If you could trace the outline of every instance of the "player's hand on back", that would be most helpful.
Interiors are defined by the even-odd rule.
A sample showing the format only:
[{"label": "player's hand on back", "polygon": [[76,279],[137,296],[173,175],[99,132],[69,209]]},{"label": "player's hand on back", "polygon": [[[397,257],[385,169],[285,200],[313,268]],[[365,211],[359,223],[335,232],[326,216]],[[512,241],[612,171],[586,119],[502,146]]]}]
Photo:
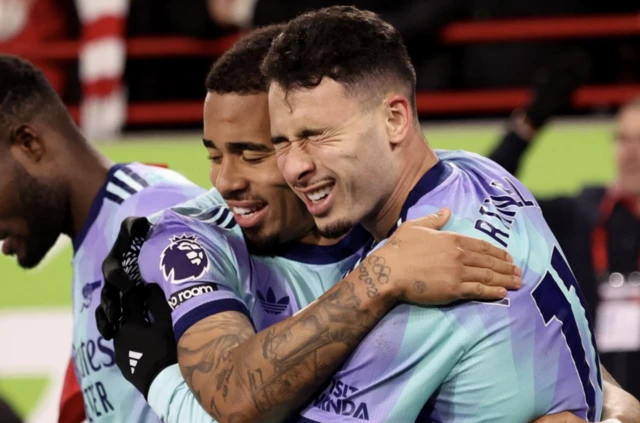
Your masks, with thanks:
[{"label": "player's hand on back", "polygon": [[137,254],[151,226],[148,220],[143,217],[129,217],[122,222],[120,230],[114,245],[103,263],[102,269],[105,282],[101,294],[101,301],[96,311],[96,318],[98,330],[107,341],[113,339],[121,323],[123,311],[122,301],[134,288],[142,282],[137,264]]},{"label": "player's hand on back", "polygon": [[450,232],[439,231],[450,218],[451,210],[443,209],[436,214],[403,223],[383,246],[364,259],[365,263],[355,270],[361,272],[360,279],[368,283],[374,283],[380,286],[387,284],[398,300],[423,305],[436,305],[447,304],[461,299],[498,300],[505,297],[508,289],[519,289],[522,285],[521,270],[513,264],[512,257],[504,250],[494,246],[486,241]]}]

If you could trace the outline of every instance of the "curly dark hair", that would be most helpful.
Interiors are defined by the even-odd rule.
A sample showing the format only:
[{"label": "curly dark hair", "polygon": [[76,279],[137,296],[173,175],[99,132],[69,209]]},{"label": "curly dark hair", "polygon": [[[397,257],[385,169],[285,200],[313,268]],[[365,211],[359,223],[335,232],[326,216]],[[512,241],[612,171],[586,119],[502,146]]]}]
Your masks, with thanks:
[{"label": "curly dark hair", "polygon": [[324,77],[328,77],[342,84],[350,94],[363,95],[367,97],[384,95],[389,88],[402,89],[410,101],[415,114],[415,91],[416,75],[399,31],[372,12],[360,10],[352,6],[335,6],[306,13],[292,20],[277,38],[262,65],[262,72],[270,82],[275,82],[286,91],[299,88],[312,88],[318,85]]},{"label": "curly dark hair", "polygon": [[244,95],[263,93],[268,92],[268,83],[260,69],[260,64],[269,51],[273,41],[284,29],[284,25],[272,25],[255,30],[240,40],[214,63],[206,79],[205,84],[207,91],[222,94],[234,93]]},{"label": "curly dark hair", "polygon": [[4,54],[0,54],[0,130],[4,136],[11,125],[30,122],[37,116],[41,116],[60,129],[69,129],[74,125],[62,101],[41,70],[28,61],[16,56]]}]

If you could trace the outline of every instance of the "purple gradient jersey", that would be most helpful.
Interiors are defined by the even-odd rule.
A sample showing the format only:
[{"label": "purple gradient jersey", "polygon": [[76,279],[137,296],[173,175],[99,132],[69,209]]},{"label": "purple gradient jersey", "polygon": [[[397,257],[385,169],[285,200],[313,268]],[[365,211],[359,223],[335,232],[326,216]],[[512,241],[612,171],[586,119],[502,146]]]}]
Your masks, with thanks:
[{"label": "purple gradient jersey", "polygon": [[475,422],[508,423],[529,422],[544,414],[569,410],[589,421],[599,421],[602,408],[602,384],[596,347],[579,288],[560,248],[531,193],[516,179],[492,161],[472,153],[440,151],[440,162],[427,172],[410,194],[403,207],[400,222],[425,216],[444,206],[451,208],[452,217],[444,229],[483,239],[508,250],[523,271],[523,287],[500,302],[463,302],[447,307],[398,306],[383,318],[356,349],[329,385],[303,412],[299,422]]},{"label": "purple gradient jersey", "polygon": [[371,237],[359,226],[337,244],[330,246],[295,244],[280,247],[270,255],[250,255],[241,230],[227,206],[208,200],[205,193],[197,205],[181,205],[150,217],[153,226],[139,253],[138,264],[143,280],[161,285],[173,311],[172,316],[176,341],[198,321],[218,313],[232,311],[243,313],[252,320],[256,330],[261,330],[292,315],[330,289],[357,260]]},{"label": "purple gradient jersey", "polygon": [[[87,221],[73,241],[74,255],[72,262],[73,270],[73,282],[72,291],[74,324],[72,355],[77,379],[83,393],[87,422],[159,422],[160,420],[147,404],[143,396],[128,382],[124,379],[115,363],[112,342],[103,340],[96,327],[95,310],[100,301],[100,291],[103,285],[102,263],[115,241],[122,220],[129,216],[145,216],[197,196],[204,191],[177,173],[161,168],[134,163],[125,165],[115,165],[109,171],[106,182],[94,200]],[[222,197],[210,195],[222,204]]]}]

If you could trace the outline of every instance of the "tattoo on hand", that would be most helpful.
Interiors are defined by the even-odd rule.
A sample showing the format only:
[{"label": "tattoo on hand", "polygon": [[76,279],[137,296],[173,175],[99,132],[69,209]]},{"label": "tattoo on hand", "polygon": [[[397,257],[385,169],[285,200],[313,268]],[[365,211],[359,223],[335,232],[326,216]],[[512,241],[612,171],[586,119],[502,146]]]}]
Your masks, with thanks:
[{"label": "tattoo on hand", "polygon": [[[331,355],[325,348],[337,348],[351,351],[383,315],[386,309],[375,311],[361,308],[362,299],[352,282],[346,281],[325,295],[317,312],[284,326],[273,326],[256,335],[246,322],[239,321],[237,316],[230,317],[216,316],[214,320],[200,322],[186,333],[179,342],[178,351],[180,366],[185,380],[200,403],[218,420],[222,419],[225,409],[241,395],[249,401],[259,415],[268,415],[285,401],[305,403],[320,386],[309,381],[323,381],[326,374],[334,373],[336,364],[330,359]],[[245,361],[246,357],[233,355],[232,350],[255,336],[261,336],[259,363]],[[371,266],[363,265],[358,277],[367,284],[367,296],[377,296],[378,292]],[[227,416],[226,421],[245,420],[241,414],[233,413]],[[212,332],[225,334],[212,338],[206,335]]]},{"label": "tattoo on hand", "polygon": [[385,265],[386,263],[385,258],[373,255],[368,258],[369,264],[373,266],[372,271],[377,276],[377,280],[379,284],[384,284],[388,283],[391,272],[390,267]]},{"label": "tattoo on hand", "polygon": [[396,236],[393,237],[387,241],[388,244],[392,246],[397,247],[401,244],[401,240]]},{"label": "tattoo on hand", "polygon": [[427,291],[427,284],[423,281],[422,281],[419,280],[414,282],[414,289],[417,293],[422,294]]},{"label": "tattoo on hand", "polygon": [[375,298],[378,294],[378,290],[375,285],[372,278],[370,276],[368,271],[366,267],[362,266],[364,267],[360,267],[360,274],[359,279],[364,281],[367,286],[367,295],[371,298]]}]

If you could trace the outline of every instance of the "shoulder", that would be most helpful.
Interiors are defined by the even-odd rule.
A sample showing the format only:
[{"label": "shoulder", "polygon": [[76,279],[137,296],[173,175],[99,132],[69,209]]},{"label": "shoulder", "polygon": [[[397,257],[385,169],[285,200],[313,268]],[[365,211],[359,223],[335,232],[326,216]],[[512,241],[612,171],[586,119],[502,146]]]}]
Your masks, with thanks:
[{"label": "shoulder", "polygon": [[[442,230],[459,233],[476,238],[483,239],[509,251],[519,265],[528,258],[531,245],[551,236],[537,201],[526,187],[513,176],[502,170],[487,159],[477,159],[488,164],[475,164],[477,155],[473,155],[472,162],[462,163],[456,160],[443,159],[444,163],[453,167],[452,174],[446,182],[418,201],[408,212],[407,219],[416,219],[435,212],[442,207],[451,208],[452,216]],[[472,153],[456,153],[462,154],[466,162]],[[453,152],[447,157],[454,157]]]},{"label": "shoulder", "polygon": [[112,182],[129,192],[114,215],[114,219],[116,226],[128,216],[148,216],[166,208],[172,207],[203,194],[205,190],[178,173],[170,170],[158,167],[133,163],[125,165],[118,165],[112,177]]},{"label": "shoulder", "polygon": [[119,171],[128,175],[142,184],[142,180],[148,185],[153,185],[161,183],[166,183],[174,185],[194,185],[194,183],[177,171],[162,167],[142,164],[137,162],[133,162],[122,166]]},{"label": "shoulder", "polygon": [[148,235],[140,251],[140,265],[143,278],[147,280],[157,280],[161,277],[168,282],[175,284],[185,280],[192,280],[202,276],[209,272],[227,273],[235,274],[234,268],[239,261],[248,259],[248,253],[243,238],[238,236],[234,232],[216,225],[211,225],[193,218],[181,215],[172,210],[165,210],[159,214]]},{"label": "shoulder", "polygon": [[120,188],[128,193],[121,204],[118,213],[122,219],[131,215],[144,216],[189,200],[205,192],[205,190],[178,173],[168,169],[136,163],[116,165],[110,182],[115,190]]},{"label": "shoulder", "polygon": [[168,184],[157,184],[145,188],[128,197],[121,205],[119,209],[119,214],[124,215],[123,218],[131,215],[142,216],[146,216],[164,209],[175,206],[199,195],[203,193],[203,189],[195,185],[187,185],[187,186]]}]

